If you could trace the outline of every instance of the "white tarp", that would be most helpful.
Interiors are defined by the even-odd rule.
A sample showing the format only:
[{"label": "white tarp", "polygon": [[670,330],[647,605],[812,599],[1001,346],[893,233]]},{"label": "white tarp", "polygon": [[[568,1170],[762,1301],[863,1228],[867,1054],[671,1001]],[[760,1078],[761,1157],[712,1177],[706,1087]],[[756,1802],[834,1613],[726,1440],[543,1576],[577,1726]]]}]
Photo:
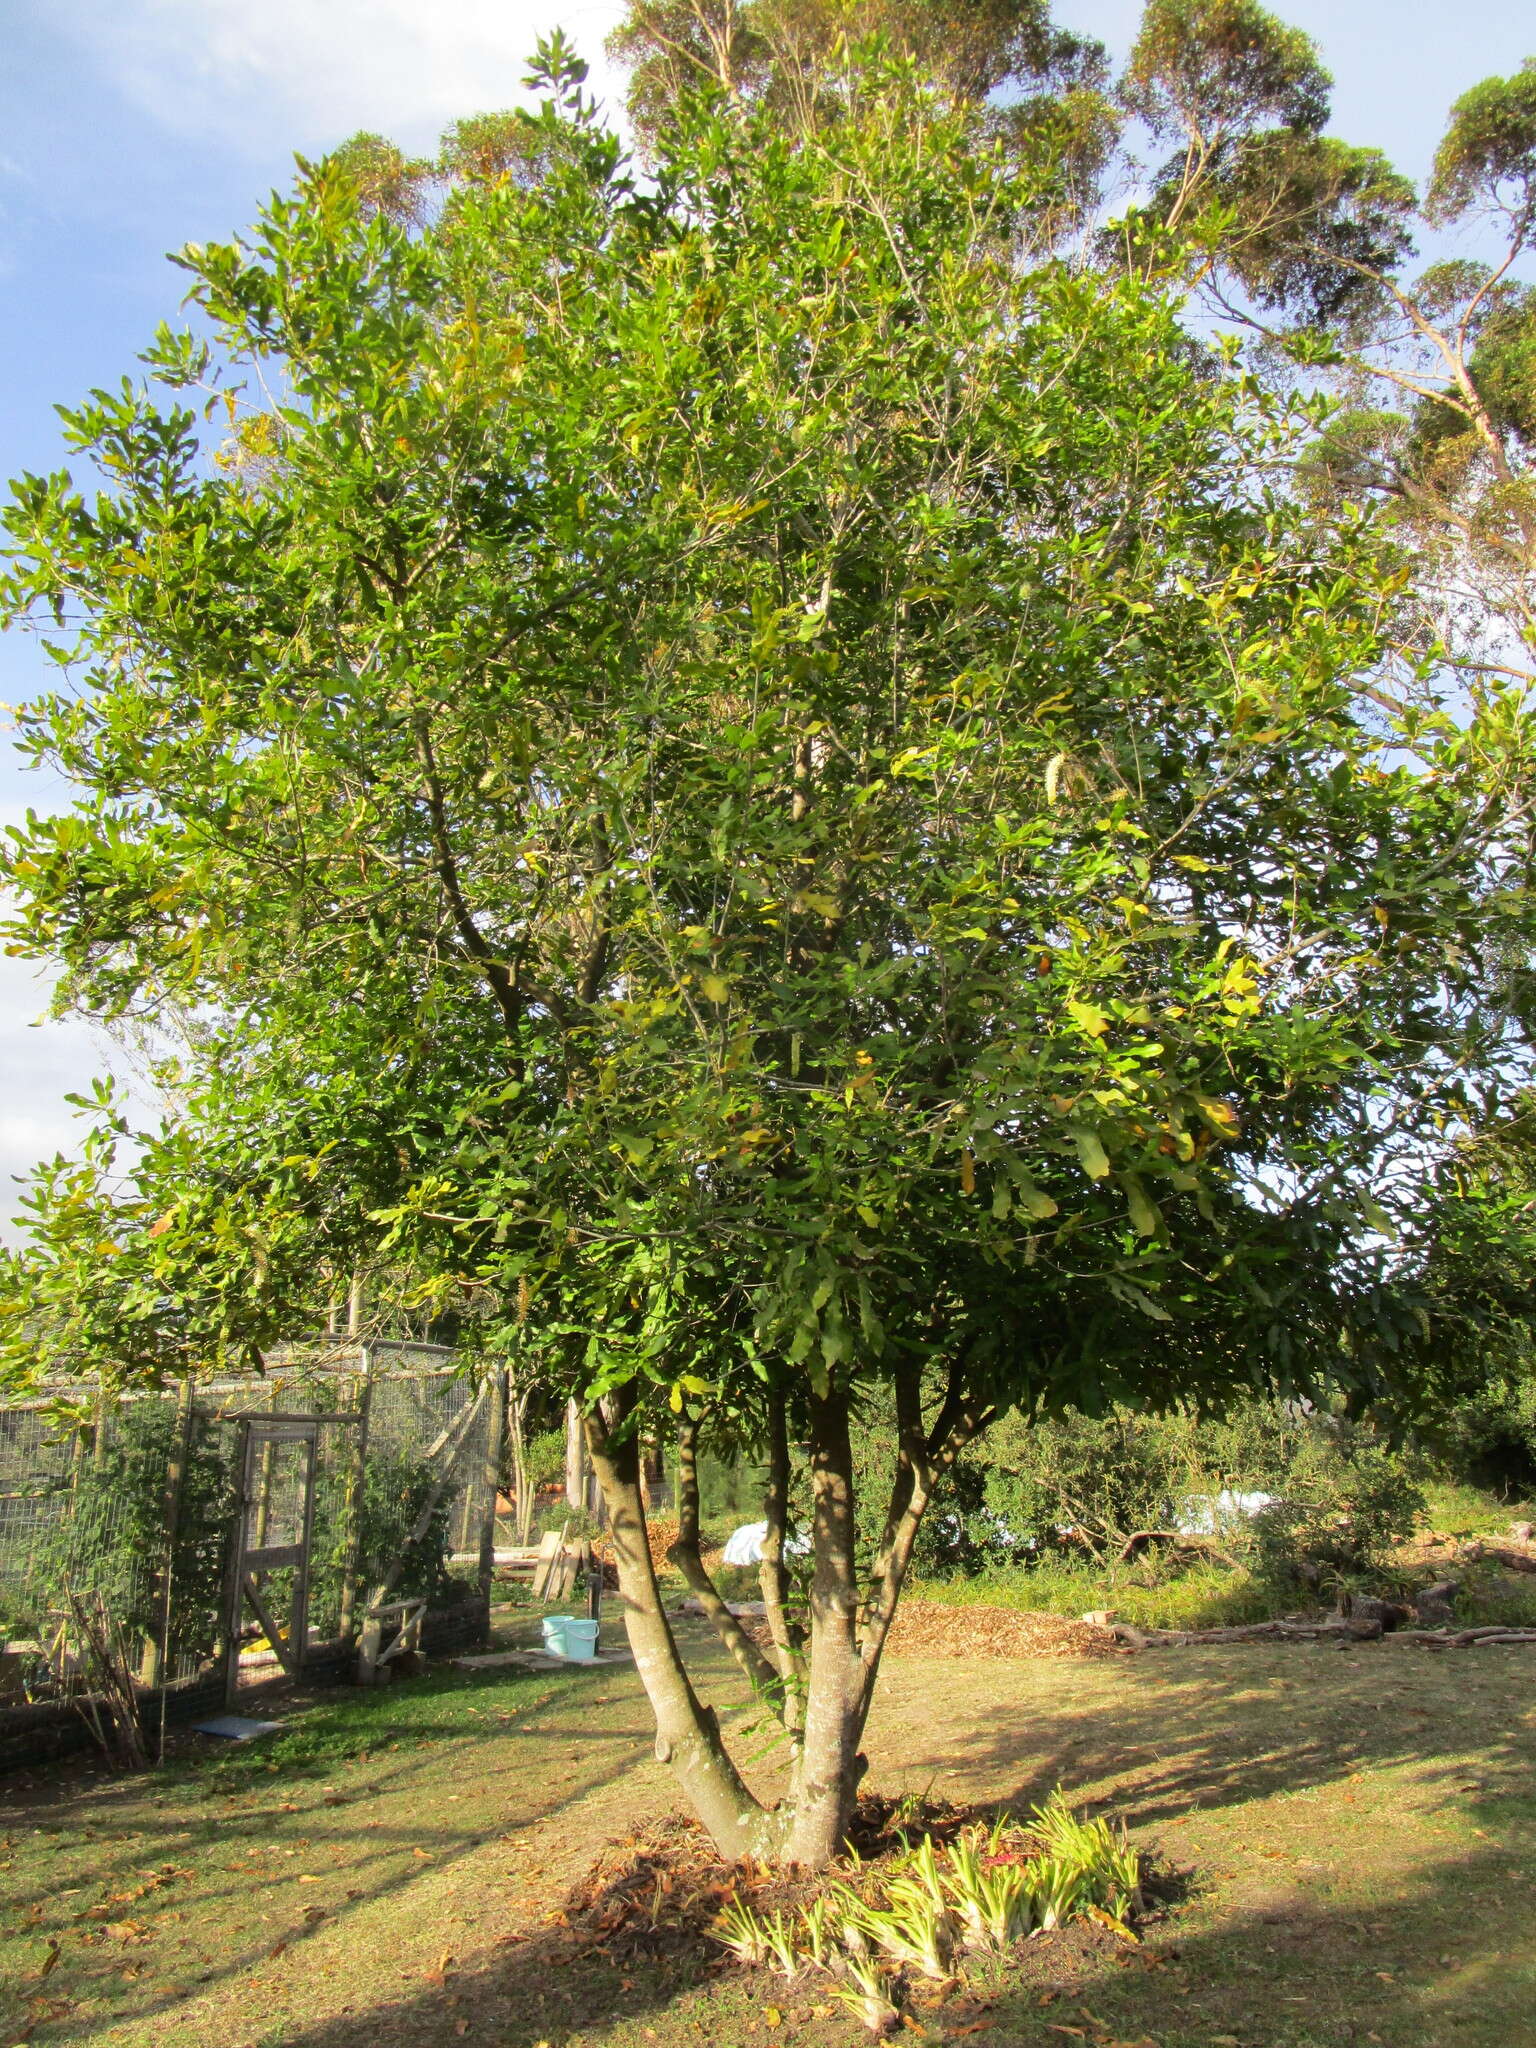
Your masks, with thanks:
[{"label": "white tarp", "polygon": [[[767,1522],[763,1521],[738,1527],[727,1540],[722,1553],[722,1560],[727,1566],[746,1566],[761,1562],[763,1545],[767,1535]],[[809,1537],[787,1534],[784,1543],[784,1554],[791,1556],[808,1554],[812,1548]]]},{"label": "white tarp", "polygon": [[1266,1492],[1246,1492],[1223,1490],[1215,1496],[1191,1496],[1180,1504],[1174,1524],[1184,1534],[1217,1535],[1241,1521],[1252,1520],[1277,1501],[1278,1497]]}]

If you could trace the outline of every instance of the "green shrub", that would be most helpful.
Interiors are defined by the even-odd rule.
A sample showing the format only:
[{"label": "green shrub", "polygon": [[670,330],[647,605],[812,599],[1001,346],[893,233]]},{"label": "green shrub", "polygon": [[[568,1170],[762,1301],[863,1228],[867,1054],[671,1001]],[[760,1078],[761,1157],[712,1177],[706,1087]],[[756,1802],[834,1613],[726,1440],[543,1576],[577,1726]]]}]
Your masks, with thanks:
[{"label": "green shrub", "polygon": [[560,1482],[564,1476],[566,1440],[563,1428],[540,1432],[527,1439],[524,1454],[529,1482],[536,1490]]},{"label": "green shrub", "polygon": [[1288,1477],[1285,1496],[1257,1517],[1253,1527],[1254,1566],[1258,1575],[1278,1587],[1324,1588],[1382,1571],[1393,1548],[1409,1539],[1426,1513],[1426,1498],[1412,1458],[1374,1442],[1343,1439],[1330,1444],[1325,1439],[1311,1445]]},{"label": "green shrub", "polygon": [[[1132,1535],[1189,1523],[1191,1504],[1230,1491],[1272,1493],[1278,1504],[1251,1520],[1234,1516],[1215,1531],[1221,1552],[1272,1587],[1379,1569],[1393,1546],[1409,1537],[1424,1511],[1421,1455],[1391,1448],[1368,1428],[1285,1404],[1254,1400],[1217,1419],[1114,1411],[1104,1416],[1006,1417],[950,1473],[929,1510],[914,1561],[917,1576],[930,1581],[1075,1563],[1100,1571],[1124,1559]],[[872,1470],[881,1450],[880,1431],[869,1428],[867,1455]],[[1159,1552],[1145,1558],[1144,1570],[1158,1570]],[[870,1523],[879,1498],[871,1492]]]},{"label": "green shrub", "polygon": [[[412,1544],[406,1541],[420,1517],[438,1474],[437,1463],[402,1452],[370,1452],[357,1506],[358,1576],[362,1595],[385,1581],[403,1551],[403,1564],[391,1591],[395,1599],[425,1598],[435,1603],[441,1599],[448,1575],[450,1500],[445,1497],[434,1508],[421,1535]],[[334,1487],[317,1490],[312,1547],[312,1618],[326,1634],[338,1625],[341,1576],[348,1555],[350,1528],[344,1488]]]}]

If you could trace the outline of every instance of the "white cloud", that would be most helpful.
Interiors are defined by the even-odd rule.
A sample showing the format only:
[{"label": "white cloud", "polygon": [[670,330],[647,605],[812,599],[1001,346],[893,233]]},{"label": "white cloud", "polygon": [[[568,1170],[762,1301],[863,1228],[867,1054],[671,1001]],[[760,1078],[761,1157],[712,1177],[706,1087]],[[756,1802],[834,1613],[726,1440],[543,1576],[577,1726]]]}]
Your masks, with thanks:
[{"label": "white cloud", "polygon": [[110,1060],[107,1047],[92,1027],[78,1019],[47,1020],[50,977],[31,962],[0,957],[0,1165],[0,1238],[14,1234],[5,1225],[14,1216],[20,1192],[14,1177],[27,1174],[41,1159],[78,1152],[84,1128],[64,1095],[87,1090],[91,1077],[106,1070]]},{"label": "white cloud", "polygon": [[92,0],[49,0],[50,25],[70,36],[131,99],[165,127],[267,157],[274,147],[319,151],[360,128],[377,129],[416,149],[431,145],[447,120],[516,102],[537,37],[562,25],[593,70],[588,86],[617,108],[622,84],[602,55],[604,38],[626,10],[617,0],[385,0]]},{"label": "white cloud", "polygon": [[[78,1017],[51,1018],[48,1013],[56,970],[40,963],[0,954],[0,1240],[15,1240],[14,1220],[22,1191],[16,1180],[58,1153],[78,1154],[86,1126],[65,1096],[88,1093],[95,1076],[114,1073],[124,1085],[135,1114],[150,1114],[146,1092],[131,1063],[103,1030]],[[56,779],[40,780],[20,801],[0,801],[0,828],[23,817],[28,799],[41,814],[57,808],[64,788]]]}]

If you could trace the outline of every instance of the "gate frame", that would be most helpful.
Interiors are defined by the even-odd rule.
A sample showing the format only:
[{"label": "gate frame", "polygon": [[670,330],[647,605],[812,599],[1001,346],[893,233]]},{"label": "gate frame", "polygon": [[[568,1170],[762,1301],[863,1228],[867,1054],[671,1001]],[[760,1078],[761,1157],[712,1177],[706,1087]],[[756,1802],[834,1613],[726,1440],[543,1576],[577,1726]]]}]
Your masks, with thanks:
[{"label": "gate frame", "polygon": [[[241,1632],[248,1601],[286,1678],[297,1679],[301,1676],[307,1651],[311,1556],[320,1429],[326,1425],[358,1426],[358,1414],[301,1414],[269,1411],[240,1415],[237,1459],[240,1481],[235,1513],[225,1605],[225,1704],[235,1706],[240,1689]],[[253,1448],[267,1443],[300,1443],[305,1447],[302,1531],[298,1544],[251,1546],[246,1542],[250,1508],[253,1504]],[[287,1648],[252,1579],[252,1573],[296,1567],[297,1575],[289,1613],[289,1639]]]}]

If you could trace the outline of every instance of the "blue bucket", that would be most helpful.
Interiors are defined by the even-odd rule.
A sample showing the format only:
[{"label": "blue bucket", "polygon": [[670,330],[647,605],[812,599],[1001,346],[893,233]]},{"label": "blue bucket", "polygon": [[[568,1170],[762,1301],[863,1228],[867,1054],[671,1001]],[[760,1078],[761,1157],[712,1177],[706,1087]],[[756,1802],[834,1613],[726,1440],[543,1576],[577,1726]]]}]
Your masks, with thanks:
[{"label": "blue bucket", "polygon": [[572,1661],[590,1662],[595,1660],[599,1624],[592,1620],[570,1616],[552,1615],[543,1618],[542,1627],[545,1649],[551,1655]]}]

